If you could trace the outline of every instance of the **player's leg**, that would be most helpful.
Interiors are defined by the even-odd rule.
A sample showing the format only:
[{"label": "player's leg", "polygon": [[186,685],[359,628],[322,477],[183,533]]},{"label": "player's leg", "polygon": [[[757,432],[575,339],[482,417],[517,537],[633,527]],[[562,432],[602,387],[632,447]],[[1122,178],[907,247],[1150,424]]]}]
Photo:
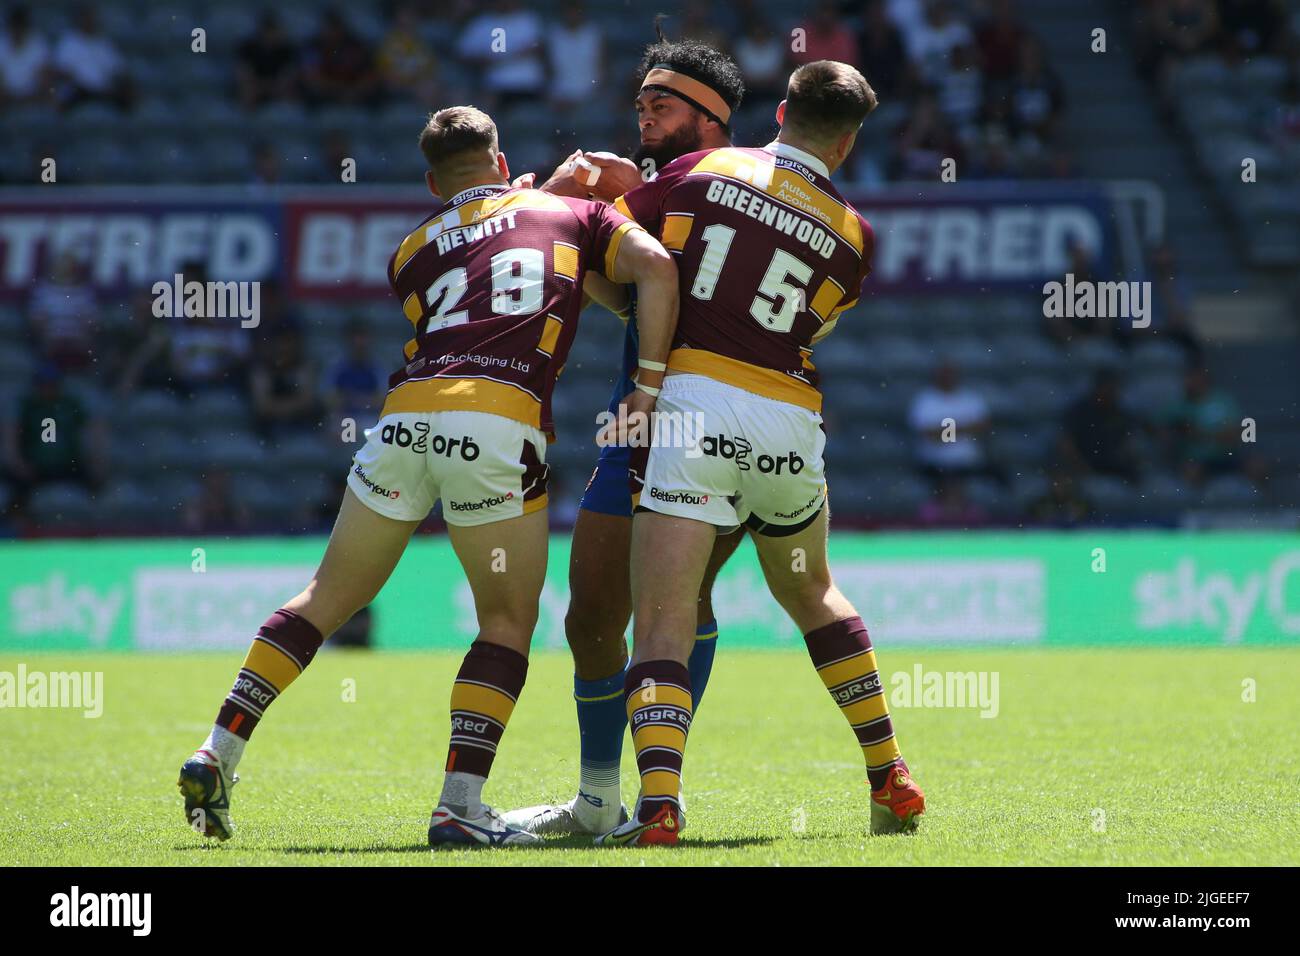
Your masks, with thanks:
[{"label": "player's leg", "polygon": [[449,526],[450,539],[473,593],[479,631],[459,670],[451,692],[450,709],[451,730],[442,791],[430,823],[430,844],[481,843],[490,844],[524,842],[511,828],[497,825],[494,812],[483,804],[482,795],[495,755],[527,676],[528,655],[546,570],[548,526],[544,508],[514,518],[468,527]]},{"label": "player's leg", "polygon": [[863,753],[872,794],[872,828],[880,833],[913,827],[924,808],[924,796],[911,780],[896,740],[873,646],[861,617],[833,582],[827,557],[828,510],[823,504],[812,521],[794,533],[769,525],[752,535],[770,591],[804,634],[807,649],[821,679],[852,728]]},{"label": "player's leg", "polygon": [[470,411],[444,411],[431,415],[430,461],[443,503],[451,542],[472,591],[479,632],[465,657],[452,688],[449,711],[450,734],[443,789],[429,823],[429,845],[499,846],[536,842],[537,838],[510,826],[482,800],[482,792],[527,674],[528,656],[547,564],[548,534],[546,496],[545,436],[539,430],[500,416]]},{"label": "player's leg", "polygon": [[[720,528],[730,532],[740,523],[731,499],[738,490],[736,458],[701,454],[684,443],[659,441],[649,451],[633,533],[631,578],[634,612],[632,657],[625,683],[625,700],[642,785],[635,818],[603,835],[598,843],[620,845],[676,842],[681,825],[680,793],[682,764],[693,710],[691,677],[687,664],[696,642],[700,592]],[[669,376],[659,397],[657,410],[673,420],[698,422],[704,435],[736,435],[739,427],[730,409],[712,399],[705,379],[695,376]]]},{"label": "player's leg", "polygon": [[392,572],[419,520],[397,520],[370,510],[350,487],[346,492],[321,565],[304,590],[271,615],[259,629],[230,690],[220,708],[212,732],[192,758],[183,766],[178,783],[185,798],[187,820],[199,832],[225,841],[233,832],[229,820],[229,788],[237,779],[234,772],[251,734],[269,707],[307,667],[326,638],[375,597]]},{"label": "player's leg", "polygon": [[705,571],[697,602],[697,618],[696,641],[688,661],[688,669],[691,677],[693,704],[693,712],[697,714],[710,677],[719,634],[719,630],[713,606],[713,587],[718,573],[743,540],[744,535],[739,529],[727,534],[717,534]]},{"label": "player's leg", "polygon": [[680,829],[680,795],[682,766],[692,713],[691,680],[687,662],[695,642],[698,593],[713,546],[717,528],[700,520],[646,511],[634,518],[632,553],[633,650],[623,692],[642,786],[633,819],[603,835],[598,842],[604,845],[675,843]]}]

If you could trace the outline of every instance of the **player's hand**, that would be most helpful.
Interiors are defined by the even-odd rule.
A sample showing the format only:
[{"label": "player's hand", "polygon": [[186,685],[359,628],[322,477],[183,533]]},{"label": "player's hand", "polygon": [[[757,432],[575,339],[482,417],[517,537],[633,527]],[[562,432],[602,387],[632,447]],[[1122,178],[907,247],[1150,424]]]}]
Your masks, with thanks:
[{"label": "player's hand", "polygon": [[[600,170],[595,184],[589,184],[585,187],[601,201],[610,202],[643,183],[640,170],[632,160],[607,152],[585,152],[580,155],[585,161]],[[590,173],[584,169],[577,173],[578,183],[587,183]]]},{"label": "player's hand", "polygon": [[614,419],[606,424],[599,432],[596,439],[598,445],[604,447],[610,445],[644,447],[650,445],[653,434],[653,414],[656,398],[639,389],[634,389],[619,405]]},{"label": "player's hand", "polygon": [[577,169],[574,165],[574,160],[584,155],[582,150],[576,150],[561,163],[543,185],[537,188],[554,195],[585,199],[590,191],[587,187],[579,183],[575,176]]},{"label": "player's hand", "polygon": [[512,187],[533,188],[536,177],[535,173],[529,172],[516,177],[512,182]]}]

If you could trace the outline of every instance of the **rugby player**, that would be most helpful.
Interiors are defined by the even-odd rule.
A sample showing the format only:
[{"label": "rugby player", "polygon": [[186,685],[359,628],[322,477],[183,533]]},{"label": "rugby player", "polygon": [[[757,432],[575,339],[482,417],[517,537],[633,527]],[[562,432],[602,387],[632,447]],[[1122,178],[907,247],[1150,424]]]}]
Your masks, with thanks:
[{"label": "rugby player", "polygon": [[[575,334],[587,274],[635,284],[643,300],[640,318],[642,354],[665,361],[678,308],[674,261],[651,235],[606,204],[513,187],[492,119],[473,107],[452,107],[431,115],[420,136],[429,190],[443,205],[402,241],[389,263],[389,279],[415,335],[405,348],[406,364],[393,375],[379,422],[354,458],[342,506],[320,567],[306,588],[269,617],[256,636],[207,740],[179,771],[187,821],[206,836],[230,838],[229,797],[244,746],[268,708],[309,664],[326,638],[375,596],[391,574],[413,532],[440,498],[450,539],[473,593],[479,629],[452,687],[450,740],[443,788],[427,832],[430,845],[464,844],[493,846],[537,842],[538,837],[508,826],[480,797],[502,734],[524,683],[547,557],[547,437],[552,433],[551,392]],[[645,371],[623,403],[628,412],[649,413],[662,374]]]},{"label": "rugby player", "polygon": [[760,149],[723,148],[684,155],[615,204],[661,239],[678,260],[681,300],[679,321],[657,414],[704,421],[704,437],[698,450],[659,442],[650,447],[632,538],[633,654],[623,692],[642,782],[634,818],[598,838],[605,845],[676,844],[681,827],[679,773],[692,715],[692,677],[686,664],[695,641],[696,599],[717,534],[743,525],[753,538],[770,591],[800,629],[819,675],[852,728],[865,759],[873,832],[893,832],[914,827],[924,809],[924,795],[912,780],[897,745],[871,642],[861,617],[832,581],[827,559],[827,517],[820,393],[811,350],[857,302],[870,268],[874,242],[870,226],[839,194],[829,177],[844,162],[877,98],[861,73],[847,64],[821,60],[796,69],[776,115],[781,128],[776,141]]},{"label": "rugby player", "polygon": [[[627,818],[620,797],[620,765],[627,720],[622,694],[628,657],[625,635],[632,613],[629,567],[633,507],[640,494],[641,472],[628,445],[605,445],[582,499],[573,534],[569,572],[570,602],[565,621],[566,636],[575,661],[574,691],[580,735],[580,776],[577,796],[565,804],[530,807],[505,814],[508,822],[535,833],[603,833]],[[601,170],[595,183],[586,185],[584,172],[574,171],[575,152],[541,188],[563,195],[588,196],[611,202],[685,153],[730,145],[731,118],[745,94],[742,76],[734,62],[723,53],[701,43],[667,41],[660,39],[646,49],[639,69],[640,89],[635,101],[641,144],[630,160],[586,152],[584,159]],[[689,656],[694,708],[698,708],[710,675],[718,631],[711,600],[714,577],[742,539],[739,533],[717,536],[698,591],[694,646]],[[652,358],[638,350],[638,319],[632,313],[636,303],[623,290],[596,279],[587,285],[594,298],[627,321],[622,372],[608,407],[613,413],[633,388],[632,379],[640,360]]]}]

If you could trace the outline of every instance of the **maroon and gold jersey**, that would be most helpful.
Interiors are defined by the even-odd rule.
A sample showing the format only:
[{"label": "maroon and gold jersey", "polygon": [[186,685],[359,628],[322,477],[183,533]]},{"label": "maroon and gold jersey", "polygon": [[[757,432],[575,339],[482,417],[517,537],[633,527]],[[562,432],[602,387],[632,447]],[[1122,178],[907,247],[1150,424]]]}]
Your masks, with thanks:
[{"label": "maroon and gold jersey", "polygon": [[389,262],[389,279],[416,334],[405,346],[407,364],[390,378],[390,390],[382,413],[458,410],[488,411],[552,433],[550,401],[554,383],[572,342],[582,305],[582,284],[587,268],[609,275],[624,235],[639,226],[608,205],[502,185],[485,185],[459,192],[404,239]]},{"label": "maroon and gold jersey", "polygon": [[744,389],[821,412],[821,400],[811,347],[832,330],[841,313],[855,304],[871,267],[874,240],[870,225],[837,192],[823,163],[811,154],[776,142],[762,149],[728,147],[688,154],[667,165],[656,178],[617,199],[615,207],[653,233],[676,258],[681,282],[680,311],[675,341],[668,363],[670,370],[702,374]]}]

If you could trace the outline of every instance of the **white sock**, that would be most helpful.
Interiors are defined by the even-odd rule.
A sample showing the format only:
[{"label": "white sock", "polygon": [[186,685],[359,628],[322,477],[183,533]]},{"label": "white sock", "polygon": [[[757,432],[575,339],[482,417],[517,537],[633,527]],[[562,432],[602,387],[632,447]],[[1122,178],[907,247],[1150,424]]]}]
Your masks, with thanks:
[{"label": "white sock", "polygon": [[582,763],[580,767],[579,795],[575,806],[583,818],[596,814],[602,817],[609,816],[616,819],[621,805],[621,780],[619,764],[601,765]]},{"label": "white sock", "polygon": [[482,788],[486,781],[485,777],[467,773],[453,771],[446,773],[442,793],[439,799],[439,805],[445,806],[457,815],[468,818],[476,818],[484,812],[481,798]]},{"label": "white sock", "polygon": [[247,741],[223,727],[214,724],[213,729],[200,749],[209,751],[217,756],[221,764],[223,772],[231,774],[242,757]]}]

